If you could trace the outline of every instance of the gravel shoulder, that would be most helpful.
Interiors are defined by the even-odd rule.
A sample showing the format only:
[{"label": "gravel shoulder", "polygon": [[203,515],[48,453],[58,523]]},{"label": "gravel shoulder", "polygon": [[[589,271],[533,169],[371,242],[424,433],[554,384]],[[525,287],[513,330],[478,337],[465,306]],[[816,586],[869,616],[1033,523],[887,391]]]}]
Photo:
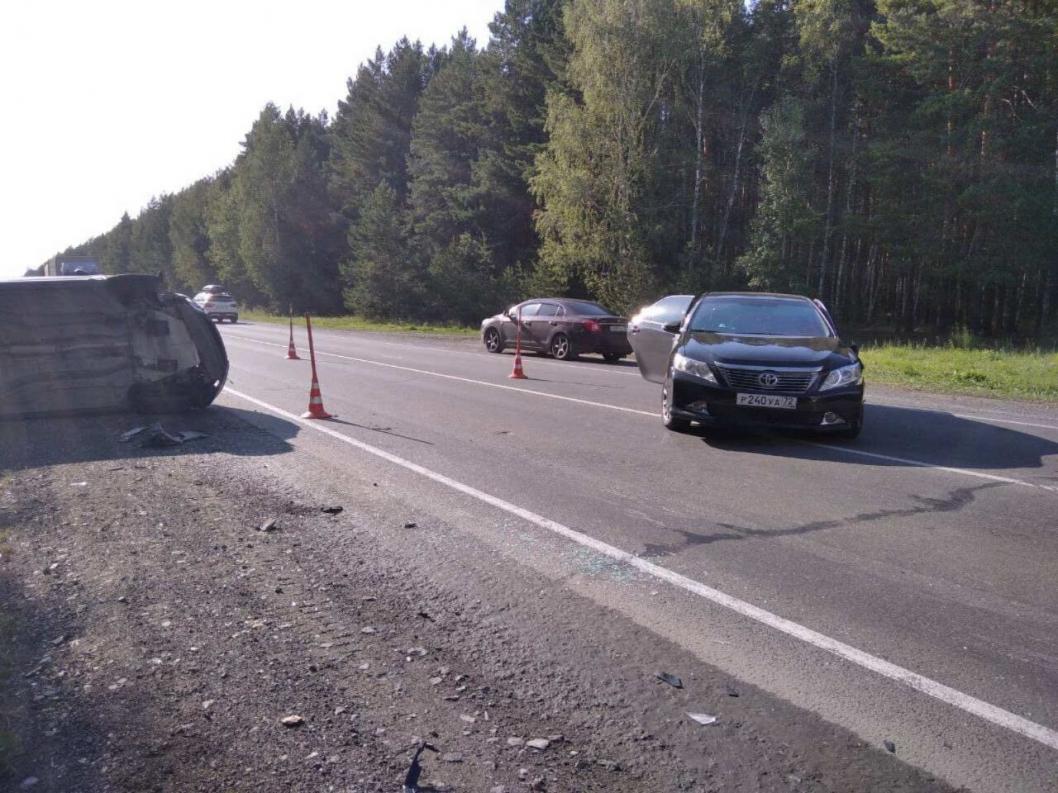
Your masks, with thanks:
[{"label": "gravel shoulder", "polygon": [[[123,416],[0,424],[0,535],[0,617],[12,627],[0,677],[0,729],[18,737],[0,768],[0,789],[48,791],[399,791],[415,748],[425,741],[438,748],[423,755],[422,790],[501,791],[945,791],[948,787],[826,722],[696,661],[634,624],[565,590],[530,599],[535,576],[503,562],[458,574],[425,556],[393,556],[379,539],[373,514],[347,502],[337,515],[320,511],[335,504],[269,475],[263,463],[291,450],[284,441],[240,421],[238,411],[216,408],[189,419],[172,418],[172,428],[203,431],[209,437],[171,449],[143,449],[116,439],[133,422]],[[686,715],[702,704],[723,705],[723,719],[706,727]],[[682,674],[683,689],[655,679],[661,670]]]}]

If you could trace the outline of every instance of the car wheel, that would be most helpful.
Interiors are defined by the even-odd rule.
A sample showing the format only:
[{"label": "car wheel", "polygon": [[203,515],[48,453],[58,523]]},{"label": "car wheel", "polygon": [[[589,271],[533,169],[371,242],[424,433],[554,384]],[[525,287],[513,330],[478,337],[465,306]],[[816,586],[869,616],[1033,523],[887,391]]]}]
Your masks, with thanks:
[{"label": "car wheel", "polygon": [[677,432],[686,432],[691,428],[691,423],[689,420],[673,416],[671,409],[671,403],[669,399],[667,387],[662,389],[662,400],[661,413],[663,424],[667,429]]},{"label": "car wheel", "polygon": [[624,356],[623,354],[613,353],[604,353],[603,357],[605,361],[610,363],[614,363],[622,359]]},{"label": "car wheel", "polygon": [[486,330],[484,337],[484,344],[489,353],[501,353],[504,348],[504,342],[498,330],[494,328],[490,328]]},{"label": "car wheel", "polygon": [[231,324],[237,324],[238,322],[238,317],[236,316],[230,319]]},{"label": "car wheel", "polygon": [[860,435],[863,425],[863,419],[862,416],[849,424],[847,428],[842,430],[837,433],[840,438],[848,440],[854,440]]},{"label": "car wheel", "polygon": [[570,360],[576,357],[570,338],[564,333],[556,333],[552,338],[550,346],[550,354],[557,360]]}]

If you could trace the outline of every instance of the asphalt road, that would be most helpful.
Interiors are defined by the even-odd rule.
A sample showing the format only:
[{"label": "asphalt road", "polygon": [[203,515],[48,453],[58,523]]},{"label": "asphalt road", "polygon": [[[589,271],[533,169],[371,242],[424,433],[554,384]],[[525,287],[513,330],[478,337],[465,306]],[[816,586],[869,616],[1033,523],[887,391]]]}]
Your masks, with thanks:
[{"label": "asphalt road", "polygon": [[[657,415],[659,387],[641,380],[635,367],[525,357],[527,381],[508,380],[512,357],[489,355],[477,345],[457,341],[318,331],[316,342],[324,404],[337,420],[300,423],[280,467],[293,479],[350,488],[372,478],[422,517],[457,527],[468,583],[479,565],[519,565],[618,612],[703,661],[859,734],[875,746],[891,740],[901,758],[957,784],[984,791],[1058,791],[1058,409],[967,398],[931,397],[869,387],[865,431],[856,442],[770,434],[681,435],[664,431]],[[287,328],[246,324],[222,327],[232,363],[229,387],[220,400],[265,429],[285,426],[307,408],[309,361],[285,361]],[[303,331],[295,337],[303,359],[309,356]],[[606,646],[606,626],[598,624],[600,646]]]}]

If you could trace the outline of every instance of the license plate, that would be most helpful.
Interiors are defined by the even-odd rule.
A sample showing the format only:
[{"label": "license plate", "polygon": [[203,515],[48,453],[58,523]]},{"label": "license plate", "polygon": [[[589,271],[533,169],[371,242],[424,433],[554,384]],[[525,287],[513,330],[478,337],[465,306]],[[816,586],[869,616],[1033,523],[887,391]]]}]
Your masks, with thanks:
[{"label": "license plate", "polygon": [[627,325],[611,325],[610,328],[611,332],[619,332],[624,333],[627,329]]},{"label": "license plate", "polygon": [[797,405],[797,398],[790,396],[784,396],[765,394],[750,394],[738,393],[736,396],[736,404],[742,406],[747,406],[767,408],[792,409],[796,409]]}]

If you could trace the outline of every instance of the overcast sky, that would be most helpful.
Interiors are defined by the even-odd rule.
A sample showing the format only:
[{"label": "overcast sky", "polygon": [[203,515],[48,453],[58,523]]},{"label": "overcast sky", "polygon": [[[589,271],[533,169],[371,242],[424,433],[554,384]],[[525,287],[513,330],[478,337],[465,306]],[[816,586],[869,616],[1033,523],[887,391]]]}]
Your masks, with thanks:
[{"label": "overcast sky", "polygon": [[386,50],[401,36],[443,45],[464,25],[481,45],[487,41],[489,22],[504,0],[303,0],[297,3],[268,0],[189,0],[164,4],[111,0],[56,2],[52,0],[8,0],[0,6],[0,98],[3,104],[0,132],[0,277],[18,276],[60,250],[111,229],[126,210],[134,217],[153,195],[176,191],[232,162],[246,132],[266,102],[334,113],[348,77],[380,45]]}]

